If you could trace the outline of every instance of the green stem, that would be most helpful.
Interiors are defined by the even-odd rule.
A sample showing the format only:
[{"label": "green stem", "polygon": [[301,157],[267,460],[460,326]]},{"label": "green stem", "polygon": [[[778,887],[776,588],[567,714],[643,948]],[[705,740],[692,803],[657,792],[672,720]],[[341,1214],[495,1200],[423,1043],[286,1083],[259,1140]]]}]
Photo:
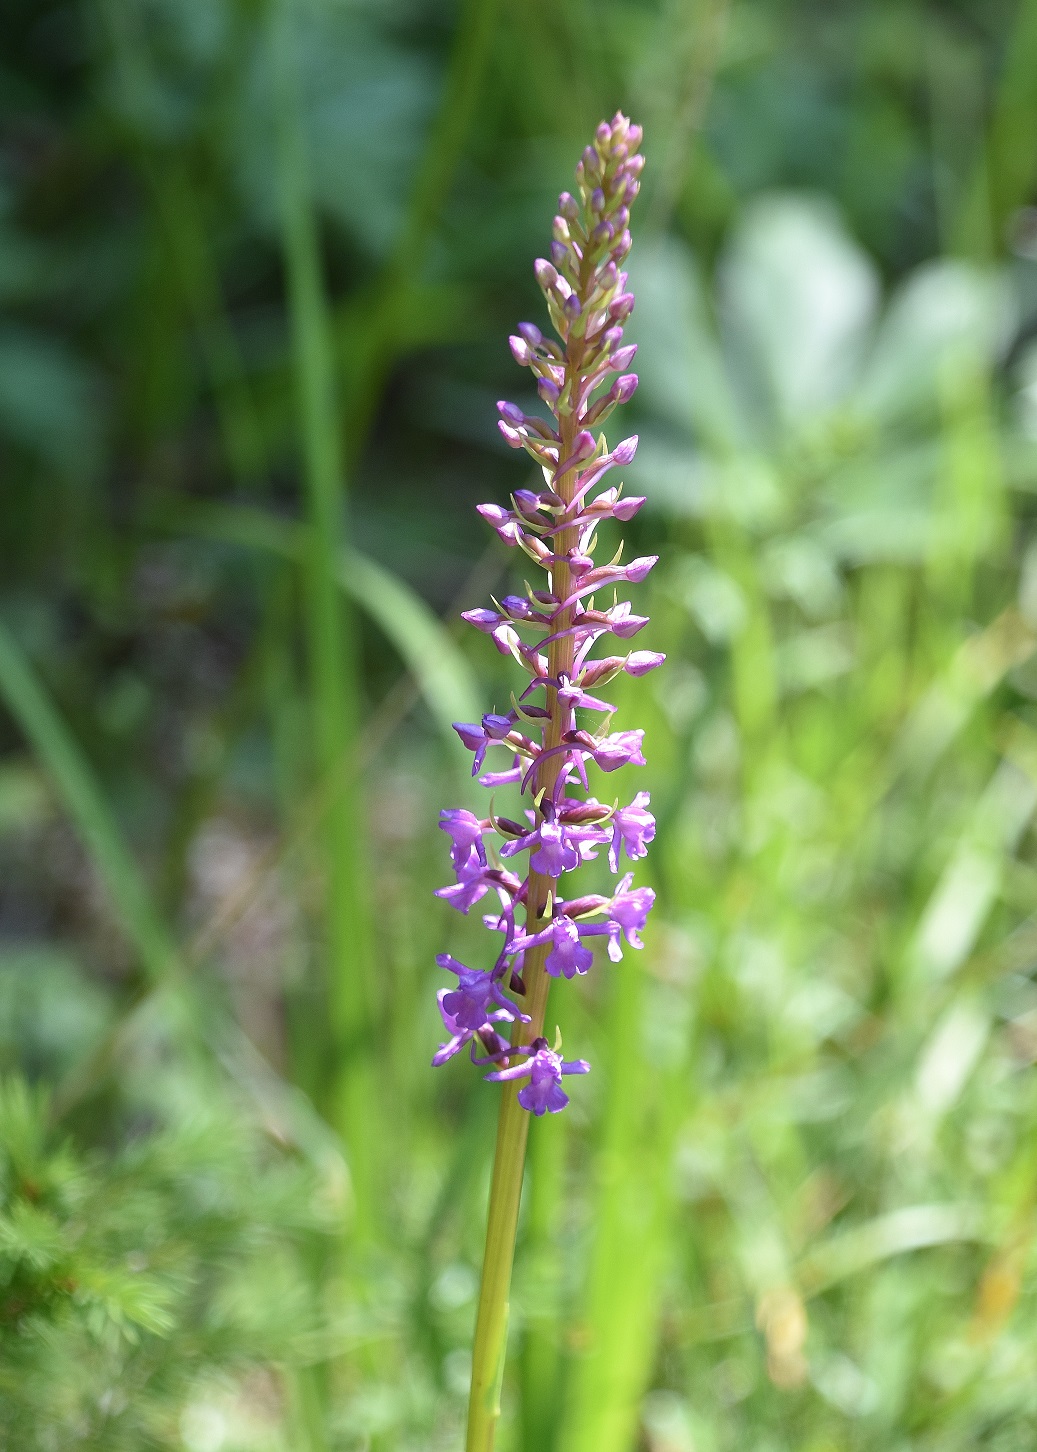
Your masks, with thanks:
[{"label": "green stem", "polygon": [[[329,315],[308,175],[290,0],[275,0],[273,45],[276,91],[277,152],[282,230],[304,459],[308,519],[304,573],[304,603],[312,682],[317,767],[320,774],[331,777],[355,744],[360,726],[355,645],[337,582],[345,499]],[[353,1176],[358,1232],[369,1232],[373,1223],[372,1153],[379,1137],[370,1131],[376,1097],[371,1091],[372,1068],[368,1048],[372,1038],[370,922],[366,908],[360,850],[363,837],[361,796],[351,780],[336,796],[326,816],[326,923],[329,1001],[335,1071],[330,1114],[347,1143]]]},{"label": "green stem", "polygon": [[[507,1340],[508,1305],[528,1129],[528,1113],[517,1103],[518,1086],[509,1082],[503,1087],[488,1216],[487,1236],[474,1343],[466,1452],[492,1452],[500,1410],[500,1390]],[[515,1044],[528,1044],[542,1034],[550,980],[545,970],[546,944],[527,953],[522,972],[527,988],[521,1003],[531,1022],[517,1025]],[[525,931],[533,936],[546,924],[548,898],[556,883],[543,874],[529,872]],[[572,675],[575,643],[571,634],[572,606],[560,616],[556,626],[564,637],[550,644],[548,676]],[[556,692],[548,687],[546,704],[550,714],[543,743],[548,751],[560,744],[565,716],[558,706]],[[550,799],[562,766],[562,754],[549,757],[538,771],[536,785]],[[571,457],[577,430],[574,414],[565,416],[560,431],[559,458]],[[571,586],[569,566],[560,562],[552,572],[551,589],[560,601],[568,596]],[[554,485],[562,500],[569,504],[575,492],[575,472],[570,470]],[[562,558],[576,543],[578,530],[566,529],[558,535],[557,554]],[[580,369],[582,347],[578,344],[568,366],[575,375]]]}]

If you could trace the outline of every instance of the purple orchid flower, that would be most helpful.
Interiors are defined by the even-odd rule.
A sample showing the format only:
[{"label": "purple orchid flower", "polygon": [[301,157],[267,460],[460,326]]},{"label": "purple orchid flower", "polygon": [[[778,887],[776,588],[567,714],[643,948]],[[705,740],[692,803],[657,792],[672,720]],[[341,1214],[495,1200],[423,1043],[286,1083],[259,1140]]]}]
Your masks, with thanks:
[{"label": "purple orchid flower", "polygon": [[473,847],[468,859],[457,871],[457,883],[435,890],[434,895],[447,902],[461,913],[467,915],[471,907],[487,893],[490,885],[487,875],[487,867]]},{"label": "purple orchid flower", "polygon": [[539,1117],[546,1112],[554,1113],[564,1109],[569,1102],[569,1097],[561,1088],[562,1075],[585,1074],[590,1071],[590,1064],[586,1060],[564,1061],[548,1045],[546,1039],[539,1037],[521,1051],[530,1055],[525,1062],[485,1075],[487,1081],[504,1082],[528,1077],[529,1083],[517,1094],[521,1106]]},{"label": "purple orchid flower", "polygon": [[[485,926],[505,939],[489,970],[473,969],[444,953],[436,961],[458,977],[457,987],[441,991],[440,1008],[449,1036],[435,1057],[442,1064],[467,1043],[506,1065],[486,1076],[494,1082],[524,1081],[517,1102],[534,1114],[559,1111],[568,1101],[560,1079],[588,1069],[584,1060],[565,1062],[543,1040],[544,976],[570,979],[592,969],[592,938],[605,937],[610,959],[619,959],[626,944],[637,949],[655,894],[624,875],[612,895],[572,893],[562,881],[606,847],[610,871],[644,856],[656,830],[648,792],[640,790],[628,807],[609,807],[588,794],[588,762],[609,774],[627,765],[645,765],[641,728],[591,733],[581,712],[602,713],[608,723],[615,708],[600,692],[621,673],[637,679],[663,662],[661,653],[626,645],[650,623],[618,595],[618,586],[640,584],[656,562],[655,555],[595,562],[596,533],[603,521],[629,522],[645,504],[641,496],[625,496],[619,472],[636,456],[636,434],[610,446],[601,429],[637,388],[637,375],[629,371],[637,348],[622,337],[634,304],[623,263],[630,249],[629,215],[641,183],[640,130],[619,114],[599,127],[576,170],[575,190],[561,194],[549,252],[533,268],[556,339],[537,323],[521,323],[508,343],[516,363],[528,370],[546,413],[542,418],[505,399],[498,403],[499,429],[506,443],[536,461],[544,484],[514,488],[509,503],[484,503],[477,511],[502,540],[547,573],[540,585],[465,612],[463,617],[519,669],[511,710],[454,727],[473,756],[472,774],[483,788],[517,790],[522,807],[493,804],[482,816],[463,806],[442,811],[439,827],[448,834],[455,882],[435,894],[464,914],[493,891],[500,899],[499,911],[482,915]],[[490,746],[504,746],[511,765],[485,770]]]},{"label": "purple orchid flower", "polygon": [[629,945],[639,950],[644,946],[639,934],[645,926],[648,914],[655,901],[654,889],[644,887],[630,890],[633,874],[628,872],[621,880],[608,908],[609,957],[614,961],[622,959],[621,934]]},{"label": "purple orchid flower", "polygon": [[[440,814],[439,827],[450,835],[452,843],[451,848],[451,859],[455,869],[460,872],[467,864],[473,848],[482,848],[483,822],[470,811],[463,809],[443,809]],[[485,850],[482,849],[481,858],[485,862]]]},{"label": "purple orchid flower", "polygon": [[437,965],[458,975],[459,985],[456,990],[448,990],[442,1000],[442,1009],[452,1016],[457,1026],[478,1031],[486,1021],[493,1005],[504,1010],[513,1018],[524,1018],[516,1006],[504,996],[494,972],[480,971],[468,967],[448,954],[444,953],[436,956]]},{"label": "purple orchid flower", "polygon": [[554,977],[563,976],[568,979],[588,971],[593,962],[593,952],[581,942],[581,928],[572,918],[560,912],[540,934],[522,941],[523,952],[544,942],[551,946],[544,963],[546,972]]},{"label": "purple orchid flower", "polygon": [[[437,1000],[443,1022],[449,1037],[438,1049],[432,1060],[432,1067],[440,1067],[471,1041],[472,1063],[483,1063],[499,1059],[508,1051],[509,1045],[494,1029],[493,1023],[514,1022],[514,1014],[504,1009],[496,1009],[490,1012],[483,1024],[477,1028],[460,1026],[456,1017],[447,1011],[443,1002],[451,991],[445,988],[438,990]],[[487,1057],[477,1058],[475,1052],[475,1042],[477,1038],[485,1049]]]},{"label": "purple orchid flower", "polygon": [[584,861],[595,858],[597,847],[608,840],[608,834],[593,826],[573,826],[553,820],[542,820],[535,829],[501,848],[501,857],[511,857],[523,851],[533,851],[529,864],[533,871],[554,879],[574,870]]},{"label": "purple orchid flower", "polygon": [[631,861],[647,856],[647,844],[654,839],[656,828],[655,819],[647,809],[650,799],[649,792],[639,791],[629,807],[618,809],[612,816],[613,837],[609,852],[609,863],[612,873],[618,873],[620,852],[624,850]]}]

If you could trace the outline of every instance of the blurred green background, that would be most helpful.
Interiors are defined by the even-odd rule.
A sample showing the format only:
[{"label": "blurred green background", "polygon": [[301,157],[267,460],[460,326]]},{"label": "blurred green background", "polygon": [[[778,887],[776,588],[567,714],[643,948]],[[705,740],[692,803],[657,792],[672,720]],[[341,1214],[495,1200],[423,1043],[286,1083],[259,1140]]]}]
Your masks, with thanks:
[{"label": "blurred green background", "polygon": [[0,1444],[14,1452],[155,1448],[202,1452],[442,1452],[460,1447],[496,1098],[461,1062],[434,1074],[436,951],[479,951],[479,930],[430,897],[450,874],[437,809],[478,799],[449,723],[508,701],[509,679],[487,641],[458,631],[456,613],[506,586],[515,565],[471,511],[526,481],[494,429],[496,397],[524,398],[504,339],[519,317],[543,321],[530,263],[546,246],[553,203],[597,121],[621,106],[644,126],[647,164],[631,263],[641,387],[627,418],[642,444],[626,482],[649,499],[632,543],[662,559],[636,596],[667,669],[624,690],[618,726],[644,726],[658,837],[646,874],[660,896],[643,951],[556,991],[548,1015],[595,1065],[566,1115],[534,1123],[513,1300],[501,1452],[1028,1452],[1037,1442],[1037,86],[1037,5],[1030,0],[460,0],[10,0],[5,15],[0,162]]}]

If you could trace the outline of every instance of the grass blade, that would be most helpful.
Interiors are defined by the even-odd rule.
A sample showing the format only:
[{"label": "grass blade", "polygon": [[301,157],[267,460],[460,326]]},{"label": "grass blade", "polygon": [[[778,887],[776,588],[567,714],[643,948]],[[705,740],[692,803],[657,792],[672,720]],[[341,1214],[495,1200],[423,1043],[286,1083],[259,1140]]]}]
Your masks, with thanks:
[{"label": "grass blade", "polygon": [[0,694],[57,790],[109,894],[123,928],[153,984],[169,981],[177,972],[177,951],[152,905],[147,888],[113,818],[96,775],[31,666],[7,628],[0,623]]},{"label": "grass blade", "polygon": [[[296,51],[295,10],[290,0],[281,0],[272,9],[271,48],[274,71],[277,180],[309,527],[303,542],[303,586],[311,678],[316,767],[322,777],[333,773],[343,753],[354,749],[359,729],[356,645],[336,578],[345,513],[344,477],[329,314],[309,178]],[[363,1234],[374,1229],[373,1188],[377,1138],[371,1120],[378,1097],[373,1091],[371,1049],[376,1008],[372,932],[364,881],[363,804],[357,781],[351,777],[333,801],[325,820],[325,920],[331,1048],[334,1064],[329,1113],[348,1144],[356,1189],[357,1229]]]}]

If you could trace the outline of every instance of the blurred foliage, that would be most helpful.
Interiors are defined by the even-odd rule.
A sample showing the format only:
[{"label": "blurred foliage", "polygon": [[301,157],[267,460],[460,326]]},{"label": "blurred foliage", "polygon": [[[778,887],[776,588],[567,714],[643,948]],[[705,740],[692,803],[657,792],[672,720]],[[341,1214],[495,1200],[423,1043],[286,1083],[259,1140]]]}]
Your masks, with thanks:
[{"label": "blurred foliage", "polygon": [[[5,1446],[405,1452],[459,1446],[495,1097],[457,1067],[433,1077],[435,951],[463,949],[471,929],[430,904],[446,869],[436,810],[468,799],[448,721],[508,699],[500,661],[455,630],[455,613],[503,584],[509,562],[488,545],[470,506],[522,483],[494,432],[494,399],[518,386],[504,338],[519,316],[540,316],[529,267],[586,134],[620,103],[645,125],[649,164],[633,258],[641,447],[627,482],[649,498],[634,541],[663,555],[641,596],[668,667],[622,701],[623,724],[647,727],[659,905],[645,951],[558,994],[551,1010],[596,1066],[567,1115],[535,1126],[516,1280],[504,1452],[832,1452],[846,1448],[1016,1451],[1033,1446],[1037,1006],[1037,7],[1026,0],[818,4],[805,0],[463,0],[447,9],[419,0],[11,0],[0,67],[0,539],[0,1438]],[[317,668],[328,622],[343,644]]]}]

